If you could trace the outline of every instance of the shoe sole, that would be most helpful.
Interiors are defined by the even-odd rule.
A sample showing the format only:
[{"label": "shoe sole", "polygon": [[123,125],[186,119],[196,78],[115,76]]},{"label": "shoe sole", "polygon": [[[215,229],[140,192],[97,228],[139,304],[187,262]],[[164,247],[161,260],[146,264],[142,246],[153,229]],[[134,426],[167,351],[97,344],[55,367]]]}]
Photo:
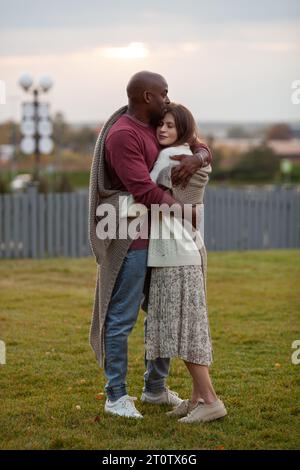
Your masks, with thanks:
[{"label": "shoe sole", "polygon": [[110,410],[105,409],[104,412],[111,415],[123,418],[139,419],[143,419],[143,416],[135,416],[121,415],[118,413],[116,413]]},{"label": "shoe sole", "polygon": [[182,418],[188,415],[186,413],[184,414],[172,414],[172,412],[167,412],[166,415],[171,418]]}]

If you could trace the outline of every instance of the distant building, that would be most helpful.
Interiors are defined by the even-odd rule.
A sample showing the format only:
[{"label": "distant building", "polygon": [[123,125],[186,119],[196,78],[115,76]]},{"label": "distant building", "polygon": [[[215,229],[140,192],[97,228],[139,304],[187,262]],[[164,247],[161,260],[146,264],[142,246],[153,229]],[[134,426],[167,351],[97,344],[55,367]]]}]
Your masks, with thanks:
[{"label": "distant building", "polygon": [[0,145],[0,161],[4,163],[12,160],[14,155],[15,147],[14,145],[6,144],[4,145]]},{"label": "distant building", "polygon": [[279,141],[281,140],[274,141],[270,141],[269,140],[268,145],[274,152],[275,153],[285,158],[291,159],[292,160],[296,163],[300,163],[300,138],[298,139],[293,139],[286,141]]},{"label": "distant building", "polygon": [[[271,140],[267,142],[268,147],[270,147],[275,153],[283,158],[287,158],[292,160],[296,163],[300,163],[300,138],[296,139],[295,138],[288,140]],[[225,149],[230,152],[230,150],[234,153],[242,154],[247,152],[251,149],[263,144],[263,139],[257,139],[259,138],[251,139],[235,139],[225,138],[223,139],[216,139],[214,142],[214,148],[220,148]]]},{"label": "distant building", "polygon": [[293,138],[296,139],[300,139],[300,124],[293,124],[292,126],[291,124],[292,134]]},{"label": "distant building", "polygon": [[214,141],[214,146],[217,148],[224,148],[233,150],[235,152],[240,153],[244,153],[250,150],[251,148],[256,147],[262,144],[262,139],[258,138],[219,138]]}]

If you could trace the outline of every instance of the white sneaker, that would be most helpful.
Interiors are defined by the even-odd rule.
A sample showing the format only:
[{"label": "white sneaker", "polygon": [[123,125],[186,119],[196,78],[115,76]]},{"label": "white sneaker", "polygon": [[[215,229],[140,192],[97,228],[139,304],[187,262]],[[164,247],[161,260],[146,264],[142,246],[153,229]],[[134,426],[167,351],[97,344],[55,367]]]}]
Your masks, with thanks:
[{"label": "white sneaker", "polygon": [[134,397],[130,397],[129,395],[125,395],[113,402],[107,399],[105,404],[104,411],[107,413],[113,414],[115,415],[140,419],[138,418],[143,418],[142,414],[137,410],[133,402],[138,398]]},{"label": "white sneaker", "polygon": [[224,404],[221,400],[217,399],[216,401],[211,404],[206,404],[198,401],[198,404],[188,415],[178,420],[178,421],[182,423],[205,422],[212,421],[223,417],[227,415],[227,411]]},{"label": "white sneaker", "polygon": [[149,393],[144,391],[141,396],[141,401],[146,403],[157,404],[161,405],[162,404],[166,404],[174,406],[176,406],[180,405],[183,400],[179,397],[177,393],[167,388],[165,390],[158,394]]}]

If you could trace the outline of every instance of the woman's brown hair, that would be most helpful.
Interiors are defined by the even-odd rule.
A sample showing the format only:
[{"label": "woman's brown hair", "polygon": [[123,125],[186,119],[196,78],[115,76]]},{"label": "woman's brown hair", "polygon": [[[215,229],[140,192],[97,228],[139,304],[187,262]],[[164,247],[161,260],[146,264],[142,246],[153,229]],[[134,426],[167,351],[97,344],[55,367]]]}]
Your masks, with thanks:
[{"label": "woman's brown hair", "polygon": [[199,132],[197,125],[191,112],[187,108],[180,104],[172,103],[167,105],[165,114],[169,112],[173,115],[178,136],[177,141],[172,145],[181,145],[185,143],[189,144],[191,146],[195,145],[196,143],[200,143]]}]

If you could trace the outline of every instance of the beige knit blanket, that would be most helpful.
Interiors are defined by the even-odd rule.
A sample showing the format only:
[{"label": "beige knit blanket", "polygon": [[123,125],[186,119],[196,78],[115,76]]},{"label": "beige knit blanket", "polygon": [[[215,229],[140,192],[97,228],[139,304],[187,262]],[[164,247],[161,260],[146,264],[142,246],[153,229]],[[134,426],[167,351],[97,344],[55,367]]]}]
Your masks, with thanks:
[{"label": "beige knit blanket", "polygon": [[97,265],[96,284],[90,331],[90,343],[92,348],[101,367],[103,367],[104,357],[104,328],[106,313],[111,297],[114,285],[125,256],[132,241],[130,237],[126,239],[110,239],[102,240],[97,237],[96,232],[96,228],[100,218],[96,216],[97,207],[101,204],[108,203],[114,206],[116,213],[116,220],[119,221],[119,196],[126,196],[130,193],[112,189],[106,169],[105,160],[105,140],[111,127],[117,120],[122,115],[128,110],[126,105],[114,113],[104,125],[98,137],[95,147],[91,169],[89,187],[89,201],[88,220],[89,240],[91,248],[96,260]]}]

